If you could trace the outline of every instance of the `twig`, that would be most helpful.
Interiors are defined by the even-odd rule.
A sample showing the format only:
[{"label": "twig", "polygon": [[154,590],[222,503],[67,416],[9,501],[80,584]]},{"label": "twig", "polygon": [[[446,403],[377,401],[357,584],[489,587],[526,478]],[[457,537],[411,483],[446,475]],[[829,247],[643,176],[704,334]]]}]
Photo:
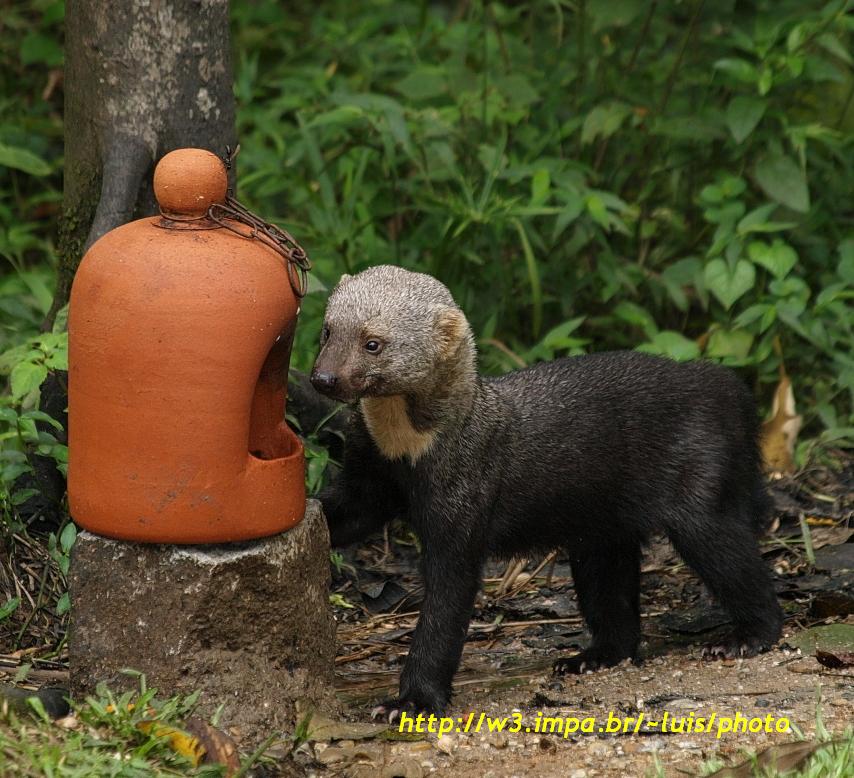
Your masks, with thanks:
[{"label": "twig", "polygon": [[506,594],[513,585],[517,578],[524,570],[528,562],[528,558],[520,558],[510,562],[507,567],[496,590],[496,597],[499,598]]},{"label": "twig", "polygon": [[642,26],[640,33],[626,69],[626,73],[630,73],[634,68],[642,45],[648,33],[657,4],[657,0],[652,0]]},{"label": "twig", "polygon": [[494,338],[488,338],[481,341],[484,345],[490,345],[501,351],[506,355],[518,366],[522,368],[527,367],[527,363],[507,346],[502,342]]},{"label": "twig", "polygon": [[657,111],[658,115],[662,115],[670,98],[677,74],[681,66],[686,50],[695,30],[699,17],[701,11],[705,3],[705,0],[698,0],[676,59],[670,72],[663,96]]},{"label": "twig", "polygon": [[[514,596],[518,594],[533,583],[536,577],[543,569],[548,564],[555,561],[557,557],[557,551],[552,551],[546,556],[523,583],[519,586],[512,589],[512,580],[509,587],[503,591],[500,585],[497,593],[496,598],[501,598],[507,596]],[[519,573],[517,573],[514,579],[518,578]]]}]

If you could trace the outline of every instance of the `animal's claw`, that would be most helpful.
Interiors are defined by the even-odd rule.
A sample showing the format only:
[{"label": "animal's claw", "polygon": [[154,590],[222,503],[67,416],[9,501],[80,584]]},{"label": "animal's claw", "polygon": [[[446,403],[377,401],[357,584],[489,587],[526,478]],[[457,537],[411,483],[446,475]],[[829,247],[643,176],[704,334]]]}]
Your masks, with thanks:
[{"label": "animal's claw", "polygon": [[553,665],[553,674],[558,675],[577,674],[579,675],[592,672],[599,669],[599,664],[588,660],[582,659],[578,656],[566,657],[557,659]]},{"label": "animal's claw", "polygon": [[735,636],[719,644],[706,645],[702,652],[702,658],[708,661],[724,659],[730,659],[751,657],[768,650],[771,646],[758,639],[742,639]]},{"label": "animal's claw", "polygon": [[404,714],[414,717],[420,713],[427,714],[431,712],[428,708],[406,699],[394,698],[383,702],[376,706],[371,712],[371,719],[375,721],[384,721],[391,725]]}]

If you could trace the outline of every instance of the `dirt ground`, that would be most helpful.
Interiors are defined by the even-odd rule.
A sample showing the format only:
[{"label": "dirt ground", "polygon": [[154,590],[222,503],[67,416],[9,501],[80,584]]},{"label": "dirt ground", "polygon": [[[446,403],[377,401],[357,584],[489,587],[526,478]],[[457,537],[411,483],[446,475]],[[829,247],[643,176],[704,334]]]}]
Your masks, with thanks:
[{"label": "dirt ground", "polygon": [[[577,607],[568,563],[559,554],[514,565],[490,563],[472,620],[450,711],[456,729],[473,717],[469,732],[403,734],[369,722],[372,706],[396,692],[397,680],[417,619],[421,594],[415,539],[401,526],[338,557],[333,585],[337,630],[336,687],[346,715],[331,722],[314,717],[308,739],[292,752],[289,741],[274,746],[265,765],[251,771],[252,775],[347,776],[354,778],[420,778],[424,776],[557,776],[575,778],[602,776],[694,775],[712,759],[720,766],[735,765],[772,744],[843,734],[854,725],[854,463],[840,473],[819,468],[772,484],[776,520],[761,548],[787,616],[783,639],[774,650],[754,658],[709,662],[702,658],[702,646],[714,643],[727,629],[726,617],[666,542],[654,541],[645,552],[642,581],[642,661],[583,676],[553,677],[551,662],[584,646],[588,638]],[[0,659],[0,675],[10,683],[26,657],[40,655],[61,638],[65,622],[43,609],[32,611],[23,624],[8,623],[9,639],[23,636],[28,647]],[[32,544],[32,560],[9,569],[6,582],[24,592],[36,585],[40,571],[53,569]],[[51,685],[68,679],[64,652],[52,659],[41,659],[26,682]],[[717,718],[712,732],[661,732],[665,714],[675,722]],[[762,732],[718,732],[721,718],[738,714],[762,725]],[[508,720],[503,732],[473,731],[481,715]],[[578,719],[579,732],[552,731],[545,718]],[[610,716],[631,719],[626,732],[603,733]],[[767,717],[789,720],[793,732],[765,731]],[[641,713],[645,719],[637,731],[633,728]]]},{"label": "dirt ground", "polygon": [[[711,759],[723,766],[741,763],[747,753],[828,731],[840,736],[854,724],[854,666],[827,667],[815,658],[816,647],[844,659],[854,657],[854,552],[850,479],[831,483],[782,482],[773,489],[779,520],[762,547],[787,615],[784,637],[773,651],[751,659],[704,661],[701,648],[727,630],[726,619],[666,542],[654,542],[645,555],[642,599],[644,642],[643,661],[582,676],[553,677],[551,661],[584,645],[587,637],[577,609],[568,565],[560,559],[542,566],[534,559],[506,591],[505,564],[492,564],[473,619],[449,714],[464,725],[470,714],[508,719],[517,732],[453,732],[440,737],[427,733],[403,742],[363,737],[357,723],[349,738],[346,726],[332,738],[304,744],[293,757],[307,774],[390,778],[394,776],[568,776],[575,778],[602,776],[694,775]],[[396,542],[392,535],[346,555],[335,585],[343,606],[336,609],[339,622],[338,691],[353,721],[368,722],[371,705],[393,693],[416,619],[420,591],[415,569],[417,555],[404,536]],[[717,717],[713,732],[661,733],[664,713],[673,721]],[[542,717],[592,719],[593,732],[543,732]],[[718,732],[721,718],[738,714],[761,721],[763,732]],[[610,715],[634,719],[645,715],[639,732],[603,733]],[[765,731],[783,717],[792,725],[790,732]],[[805,542],[801,522],[806,523],[809,540]]]},{"label": "dirt ground", "polygon": [[755,658],[726,662],[706,662],[700,658],[700,650],[678,650],[648,659],[640,666],[624,666],[576,678],[554,679],[544,662],[510,666],[504,651],[486,651],[470,645],[466,652],[451,715],[465,719],[471,711],[504,718],[520,710],[523,724],[520,733],[455,733],[441,738],[431,735],[418,742],[342,741],[314,745],[315,760],[324,766],[307,765],[309,773],[356,776],[385,775],[481,776],[495,778],[530,775],[581,778],[597,776],[646,776],[660,767],[666,775],[695,775],[705,761],[716,758],[729,765],[743,761],[745,751],[758,751],[771,744],[798,739],[795,733],[721,734],[666,734],[645,727],[641,734],[542,734],[524,731],[526,727],[534,729],[538,712],[553,717],[596,718],[597,730],[609,716],[635,717],[642,711],[647,719],[660,722],[665,710],[673,717],[734,716],[738,711],[748,718],[785,717],[807,738],[815,733],[818,711],[827,730],[840,735],[854,720],[854,673],[827,671],[813,657],[801,658],[796,651],[777,650]]}]

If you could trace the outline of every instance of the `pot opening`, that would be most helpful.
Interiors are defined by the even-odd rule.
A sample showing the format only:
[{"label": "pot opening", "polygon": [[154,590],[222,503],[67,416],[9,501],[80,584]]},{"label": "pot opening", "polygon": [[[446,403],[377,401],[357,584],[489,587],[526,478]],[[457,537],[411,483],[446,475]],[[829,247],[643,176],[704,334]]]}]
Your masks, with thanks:
[{"label": "pot opening", "polygon": [[287,390],[287,376],[295,326],[295,322],[291,322],[279,336],[270,351],[261,369],[254,393],[250,418],[249,447],[250,454],[258,459],[267,460],[283,458],[293,454],[297,448],[296,439],[284,420]]}]

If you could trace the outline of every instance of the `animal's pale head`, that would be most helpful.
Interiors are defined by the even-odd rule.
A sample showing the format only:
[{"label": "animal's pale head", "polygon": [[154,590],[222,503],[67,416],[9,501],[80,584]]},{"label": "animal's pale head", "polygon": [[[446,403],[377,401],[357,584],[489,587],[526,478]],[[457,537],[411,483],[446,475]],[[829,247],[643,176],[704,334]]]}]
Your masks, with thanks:
[{"label": "animal's pale head", "polygon": [[435,382],[439,367],[455,356],[463,342],[471,344],[471,334],[467,321],[446,287],[430,276],[393,266],[376,266],[353,276],[343,276],[329,297],[321,337],[321,348],[312,372],[311,381],[318,391],[345,402],[350,402],[361,398],[416,393],[430,388]]}]

